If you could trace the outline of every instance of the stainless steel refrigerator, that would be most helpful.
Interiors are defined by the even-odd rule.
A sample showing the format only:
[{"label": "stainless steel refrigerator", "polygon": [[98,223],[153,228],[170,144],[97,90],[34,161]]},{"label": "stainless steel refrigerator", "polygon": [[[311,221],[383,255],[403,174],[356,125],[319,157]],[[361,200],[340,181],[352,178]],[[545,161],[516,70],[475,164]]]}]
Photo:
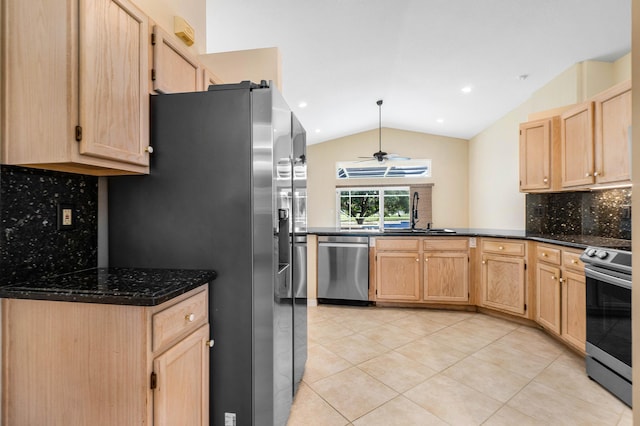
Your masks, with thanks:
[{"label": "stainless steel refrigerator", "polygon": [[151,136],[153,151],[150,175],[109,178],[109,266],[169,268],[214,268],[219,274],[210,289],[210,312],[211,334],[216,343],[211,352],[210,385],[210,423],[220,426],[234,418],[237,425],[284,425],[306,361],[306,257],[302,255],[302,237],[306,237],[306,143],[304,130],[276,89],[263,82],[259,85],[244,81],[240,84],[212,86],[205,92],[151,96]]}]

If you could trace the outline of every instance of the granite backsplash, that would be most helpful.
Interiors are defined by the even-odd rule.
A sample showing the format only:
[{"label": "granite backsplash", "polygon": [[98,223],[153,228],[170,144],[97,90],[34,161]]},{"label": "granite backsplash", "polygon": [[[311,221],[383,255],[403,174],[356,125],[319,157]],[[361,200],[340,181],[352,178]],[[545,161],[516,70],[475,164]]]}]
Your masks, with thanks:
[{"label": "granite backsplash", "polygon": [[[0,284],[5,285],[39,277],[67,273],[97,267],[98,203],[98,177],[2,165],[0,171]],[[58,230],[58,207],[60,203],[69,205],[73,209],[74,217],[74,226],[70,229]]]},{"label": "granite backsplash", "polygon": [[631,188],[612,189],[575,192],[526,194],[526,228],[527,234],[542,234],[554,236],[575,235],[583,235],[631,240]]}]

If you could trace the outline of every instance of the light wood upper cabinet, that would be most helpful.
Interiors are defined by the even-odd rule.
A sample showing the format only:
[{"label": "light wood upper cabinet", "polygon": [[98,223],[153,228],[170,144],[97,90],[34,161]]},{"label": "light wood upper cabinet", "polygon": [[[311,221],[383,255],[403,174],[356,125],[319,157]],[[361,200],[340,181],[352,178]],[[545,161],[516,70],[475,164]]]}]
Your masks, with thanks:
[{"label": "light wood upper cabinet", "polygon": [[520,192],[540,192],[557,189],[560,176],[556,166],[558,162],[560,142],[560,122],[559,117],[554,117],[520,124],[519,148],[520,172]]},{"label": "light wood upper cabinet", "polygon": [[28,2],[3,1],[2,74],[3,97],[2,117],[2,163],[96,175],[148,173],[148,76],[148,21],[146,16],[129,0],[68,0],[56,3],[44,0],[36,0]]},{"label": "light wood upper cabinet", "polygon": [[526,241],[507,241],[482,239],[481,285],[482,289],[482,305],[521,316],[527,316],[526,298],[527,294],[526,287],[527,283],[525,270],[526,266],[525,256],[526,250]]},{"label": "light wood upper cabinet", "polygon": [[617,85],[599,94],[587,102],[575,106],[561,115],[562,132],[561,130],[562,188],[573,189],[592,185],[630,182],[630,155],[631,97],[631,82],[628,81]]},{"label": "light wood upper cabinet", "polygon": [[627,81],[611,88],[595,97],[595,164],[596,183],[616,183],[630,180],[630,164],[631,158],[629,134],[632,121],[631,112],[631,82]]},{"label": "light wood upper cabinet", "polygon": [[202,67],[202,73],[203,77],[202,80],[203,82],[202,91],[207,91],[210,85],[224,84],[221,78],[216,75],[211,71],[205,67]]},{"label": "light wood upper cabinet", "polygon": [[561,115],[561,159],[562,187],[564,188],[588,185],[595,183],[594,170],[594,151],[593,128],[594,109],[593,102],[589,101],[578,105],[568,110]]},{"label": "light wood upper cabinet", "polygon": [[159,93],[176,93],[201,91],[202,87],[203,71],[200,63],[195,56],[190,53],[185,47],[181,45],[182,41],[167,32],[157,25],[153,27],[152,43],[153,55],[153,67],[151,75],[154,90]]}]

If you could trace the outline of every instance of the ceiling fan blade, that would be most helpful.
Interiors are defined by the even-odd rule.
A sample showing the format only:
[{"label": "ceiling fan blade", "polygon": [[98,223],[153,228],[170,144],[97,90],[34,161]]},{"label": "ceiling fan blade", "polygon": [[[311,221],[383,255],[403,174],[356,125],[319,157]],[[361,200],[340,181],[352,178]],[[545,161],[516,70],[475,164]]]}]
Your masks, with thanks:
[{"label": "ceiling fan blade", "polygon": [[385,157],[390,160],[406,161],[411,160],[411,158],[406,156],[402,156],[397,154],[387,154]]}]

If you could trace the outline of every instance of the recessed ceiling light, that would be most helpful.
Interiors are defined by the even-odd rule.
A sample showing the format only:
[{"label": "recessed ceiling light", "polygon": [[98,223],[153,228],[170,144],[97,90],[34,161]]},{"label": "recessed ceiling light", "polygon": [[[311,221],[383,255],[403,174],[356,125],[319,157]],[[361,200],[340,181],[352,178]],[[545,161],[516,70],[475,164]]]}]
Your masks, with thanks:
[{"label": "recessed ceiling light", "polygon": [[526,80],[527,79],[529,75],[527,74],[522,74],[518,76],[518,79],[522,81]]},{"label": "recessed ceiling light", "polygon": [[307,102],[302,101],[302,103],[301,101],[298,105],[299,108],[305,108],[307,106]]},{"label": "recessed ceiling light", "polygon": [[460,90],[464,93],[467,94],[471,92],[472,91],[472,87],[470,86],[465,86]]},{"label": "recessed ceiling light", "polygon": [[444,119],[442,118],[438,118],[436,121],[439,123],[443,123],[444,121]]}]

